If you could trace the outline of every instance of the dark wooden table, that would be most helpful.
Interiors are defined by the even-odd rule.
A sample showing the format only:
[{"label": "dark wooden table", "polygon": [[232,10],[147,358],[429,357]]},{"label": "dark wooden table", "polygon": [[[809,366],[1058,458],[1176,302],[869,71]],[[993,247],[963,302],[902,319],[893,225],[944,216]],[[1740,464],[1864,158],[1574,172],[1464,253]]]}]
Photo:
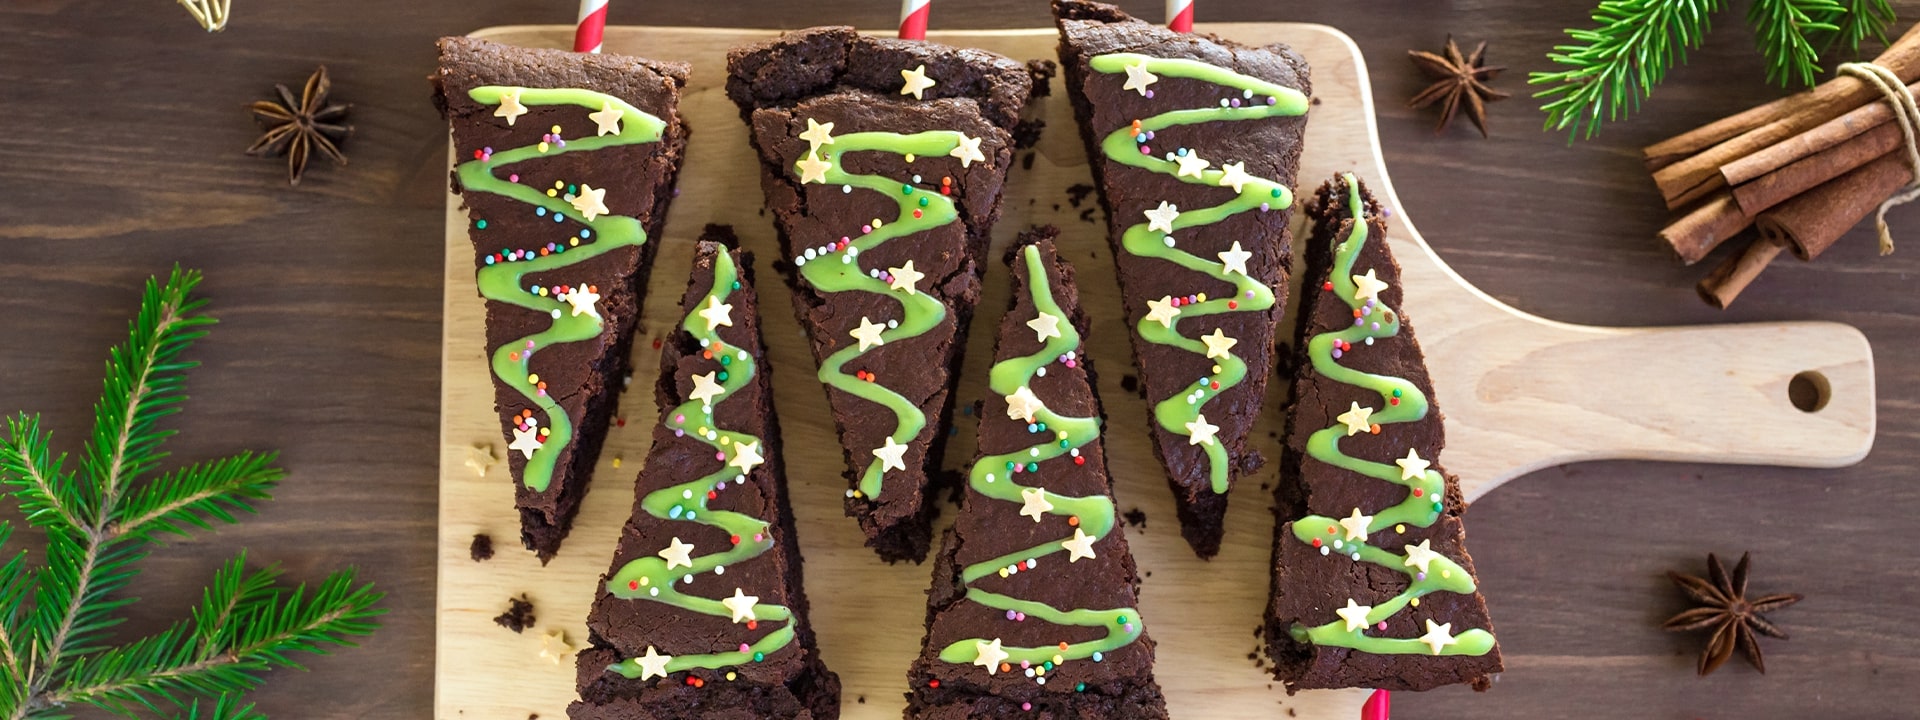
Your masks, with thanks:
[{"label": "dark wooden table", "polygon": [[[134,630],[181,616],[220,562],[242,546],[306,581],[350,563],[390,594],[384,628],[361,648],[310,662],[311,674],[280,673],[251,698],[275,718],[427,718],[432,700],[444,128],[426,99],[433,38],[497,24],[567,22],[570,3],[237,0],[229,30],[207,36],[168,0],[8,0],[0,11],[0,195],[0,411],[41,411],[68,449],[84,436],[106,346],[121,339],[143,279],[178,262],[207,270],[204,293],[223,322],[197,349],[192,408],[171,448],[178,459],[199,459],[243,448],[280,448],[291,475],[256,519],[159,548],[134,586]],[[1520,308],[1564,321],[1622,325],[1809,319],[1850,322],[1871,337],[1879,365],[1881,428],[1876,451],[1859,466],[1835,471],[1613,462],[1548,469],[1505,486],[1473,507],[1471,543],[1510,666],[1493,691],[1398,695],[1395,717],[1877,718],[1914,716],[1906,691],[1920,676],[1911,589],[1920,586],[1916,422],[1905,390],[1920,378],[1920,297],[1907,282],[1920,263],[1920,243],[1882,260],[1859,229],[1816,264],[1780,263],[1728,312],[1711,311],[1692,296],[1700,268],[1679,268],[1651,238],[1663,215],[1638,162],[1637,147],[1773,97],[1735,2],[1690,66],[1676,70],[1637,117],[1575,146],[1549,132],[1522,82],[1568,25],[1584,25],[1589,2],[1398,0],[1361,3],[1202,3],[1202,20],[1293,20],[1329,23],[1353,35],[1368,58],[1389,167],[1408,210],[1445,259],[1478,287]],[[1707,551],[1735,555],[1755,552],[1755,589],[1804,591],[1806,602],[1773,616],[1795,639],[1767,642],[1769,676],[1736,661],[1708,679],[1691,674],[1702,636],[1662,634],[1657,623],[1685,604],[1661,573],[1670,568],[1702,572]],[[338,98],[355,103],[350,168],[315,167],[299,189],[285,187],[283,165],[240,155],[256,132],[243,107],[279,82],[296,84],[320,62],[333,68]],[[1512,69],[1495,85],[1520,97],[1493,106],[1492,141],[1462,126],[1434,136],[1433,115],[1400,106],[1422,83],[1403,52],[1438,48],[1450,31],[1465,41],[1492,40],[1491,60]],[[616,23],[798,27],[823,21],[890,28],[898,5],[876,1],[620,2],[613,9]],[[937,6],[934,23],[1039,26],[1048,20],[1039,0],[982,0]],[[1920,212],[1895,212],[1895,230],[1912,232]],[[1904,21],[1920,20],[1920,1],[1896,2]],[[1132,11],[1153,16],[1159,2],[1129,0]]]}]

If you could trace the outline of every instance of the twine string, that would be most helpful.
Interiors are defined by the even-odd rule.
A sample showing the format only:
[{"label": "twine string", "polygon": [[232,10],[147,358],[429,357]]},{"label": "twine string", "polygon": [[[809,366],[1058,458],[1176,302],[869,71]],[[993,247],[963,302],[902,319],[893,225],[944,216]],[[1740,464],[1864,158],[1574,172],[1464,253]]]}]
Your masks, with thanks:
[{"label": "twine string", "polygon": [[1907,157],[1913,176],[1906,188],[1883,201],[1879,206],[1876,215],[1880,255],[1893,253],[1894,245],[1885,217],[1889,209],[1920,197],[1920,144],[1916,140],[1916,132],[1920,125],[1920,106],[1912,92],[1896,74],[1883,66],[1870,62],[1855,62],[1838,65],[1837,72],[1859,78],[1879,90],[1891,106],[1904,136]]}]

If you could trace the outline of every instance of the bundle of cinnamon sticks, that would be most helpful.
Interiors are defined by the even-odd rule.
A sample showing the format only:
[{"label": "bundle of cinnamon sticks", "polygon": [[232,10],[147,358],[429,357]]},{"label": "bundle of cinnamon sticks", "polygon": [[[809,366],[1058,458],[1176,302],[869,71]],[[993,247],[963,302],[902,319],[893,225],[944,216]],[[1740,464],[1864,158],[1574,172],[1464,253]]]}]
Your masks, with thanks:
[{"label": "bundle of cinnamon sticks", "polygon": [[[1723,309],[1786,248],[1805,261],[1816,257],[1891,196],[1914,181],[1900,120],[1881,92],[1864,80],[1842,74],[1809,90],[1762,105],[1644,148],[1644,161],[1669,208],[1678,214],[1659,234],[1685,264],[1695,264],[1722,243],[1756,227],[1758,236],[1746,250],[1710,273],[1698,286],[1703,299]],[[1914,26],[1874,60],[1920,94],[1920,25]]]}]

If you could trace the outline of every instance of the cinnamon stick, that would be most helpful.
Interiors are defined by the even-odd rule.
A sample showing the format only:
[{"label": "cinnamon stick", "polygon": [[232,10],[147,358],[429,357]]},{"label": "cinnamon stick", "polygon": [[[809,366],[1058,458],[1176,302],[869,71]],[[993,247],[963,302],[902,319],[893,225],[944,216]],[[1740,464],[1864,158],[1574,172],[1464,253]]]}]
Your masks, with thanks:
[{"label": "cinnamon stick", "polygon": [[1786,247],[1786,243],[1774,238],[1763,237],[1754,241],[1742,254],[1732,257],[1699,282],[1696,288],[1702,300],[1719,309],[1725,309]]},{"label": "cinnamon stick", "polygon": [[1793,162],[1732,189],[1732,195],[1742,212],[1750,217],[1897,150],[1904,151],[1905,141],[1900,127],[1895,124],[1884,124],[1873,128],[1858,136]]},{"label": "cinnamon stick", "polygon": [[1722,189],[1699,206],[1679,217],[1660,231],[1659,236],[1687,266],[1697,263],[1719,245],[1737,234],[1752,224],[1752,216],[1744,211],[1731,192]]},{"label": "cinnamon stick", "polygon": [[[1726,184],[1735,187],[1770,173],[1793,162],[1841,144],[1893,122],[1896,115],[1886,102],[1870,102],[1798,135],[1722,166],[1720,171]],[[1909,86],[1910,91],[1920,94],[1920,83]],[[1869,156],[1861,160],[1862,164],[1873,157]],[[1895,138],[1901,135],[1895,126]]]},{"label": "cinnamon stick", "polygon": [[[1878,90],[1860,79],[1843,75],[1827,81],[1795,97],[1800,99],[1774,105],[1773,110],[1778,116],[1766,121],[1762,113],[1744,112],[1736,116],[1740,121],[1700,135],[1703,139],[1723,134],[1728,128],[1760,123],[1686,158],[1660,168],[1653,176],[1670,209],[1681,207],[1727,185],[1719,172],[1722,166],[1813,128],[1881,97]],[[1902,83],[1913,83],[1920,75],[1920,24],[1915,24],[1874,61],[1899,76]],[[1681,148],[1691,142],[1671,145]]]},{"label": "cinnamon stick", "polygon": [[1786,243],[1802,260],[1811,260],[1826,250],[1858,222],[1874,212],[1881,202],[1913,181],[1912,170],[1904,153],[1888,154],[1755,216],[1755,223],[1763,237]]}]

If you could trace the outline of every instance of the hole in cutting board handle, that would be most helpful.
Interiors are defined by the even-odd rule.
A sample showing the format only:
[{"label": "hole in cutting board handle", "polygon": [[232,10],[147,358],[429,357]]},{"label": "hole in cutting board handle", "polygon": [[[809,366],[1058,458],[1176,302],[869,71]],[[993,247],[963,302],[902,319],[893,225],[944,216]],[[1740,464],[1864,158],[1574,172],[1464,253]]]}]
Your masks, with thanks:
[{"label": "hole in cutting board handle", "polygon": [[1821,372],[1809,370],[1800,372],[1792,377],[1788,386],[1789,399],[1793,406],[1804,412],[1813,413],[1822,410],[1828,403],[1831,398],[1831,386],[1827,377]]}]

